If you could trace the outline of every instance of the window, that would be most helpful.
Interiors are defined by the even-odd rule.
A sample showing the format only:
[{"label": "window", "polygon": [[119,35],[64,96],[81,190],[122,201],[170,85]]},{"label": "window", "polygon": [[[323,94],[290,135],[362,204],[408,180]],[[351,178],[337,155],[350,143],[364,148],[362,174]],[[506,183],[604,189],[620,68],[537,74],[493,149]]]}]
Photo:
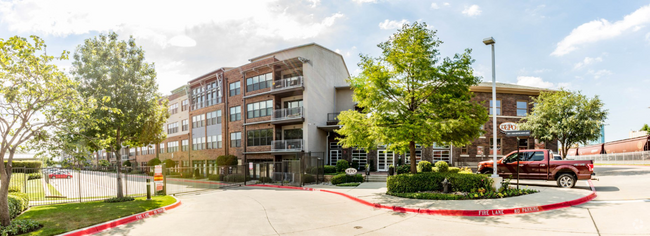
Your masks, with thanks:
[{"label": "window", "polygon": [[149,155],[154,154],[155,154],[155,147],[153,146],[149,146],[147,152]]},{"label": "window", "polygon": [[147,162],[141,162],[141,166],[147,166]]},{"label": "window", "polygon": [[222,148],[222,135],[217,135],[217,148]]},{"label": "window", "polygon": [[187,131],[189,128],[189,123],[187,119],[183,120],[182,121],[182,131]]},{"label": "window", "polygon": [[[496,100],[496,103],[497,115],[501,115],[501,100]],[[492,115],[493,115],[493,100],[490,100],[490,105],[489,114]]]},{"label": "window", "polygon": [[484,154],[484,147],[482,146],[477,146],[477,156],[483,156]]},{"label": "window", "polygon": [[[416,164],[418,164],[422,159],[422,151],[421,149],[417,149],[415,150],[416,158]],[[404,155],[405,160],[404,161],[405,164],[410,164],[410,151],[406,151]],[[434,157],[440,157],[435,154],[438,152],[435,152],[440,150],[434,150]]]},{"label": "window", "polygon": [[170,153],[177,152],[178,150],[178,141],[173,141],[175,142],[168,142],[167,145],[167,152]]},{"label": "window", "polygon": [[164,153],[165,148],[165,144],[164,143],[160,143],[159,146],[159,153]]},{"label": "window", "polygon": [[190,166],[189,163],[190,163],[188,159],[187,161],[182,161],[182,166],[185,167],[189,167]]},{"label": "window", "polygon": [[204,119],[205,119],[203,114],[195,116],[192,117],[192,128],[196,128],[203,127],[204,125]]},{"label": "window", "polygon": [[136,148],[133,148],[129,149],[129,156],[135,156],[136,154]]},{"label": "window", "polygon": [[256,76],[246,79],[246,91],[248,92],[257,90],[261,89],[270,88],[272,84],[272,75],[271,73],[267,73],[262,75]]},{"label": "window", "polygon": [[[544,153],[542,152],[533,152],[535,153],[530,153],[527,160],[530,161],[543,161],[544,159]],[[551,153],[549,156],[553,156]]]},{"label": "window", "polygon": [[221,148],[218,145],[217,141],[217,137],[216,135],[214,136],[208,136],[207,139],[207,149],[212,149]]},{"label": "window", "polygon": [[528,149],[528,139],[520,139],[518,145],[519,150],[523,150]]},{"label": "window", "polygon": [[231,147],[241,147],[241,132],[233,132],[232,134],[231,132],[231,137],[230,141],[231,143]]},{"label": "window", "polygon": [[167,132],[168,134],[172,134],[178,132],[178,122],[173,123],[169,124],[167,126]]},{"label": "window", "polygon": [[273,102],[273,100],[268,100],[266,101],[259,102],[255,103],[252,103],[247,105],[247,117],[250,118],[262,117],[266,116],[270,116],[272,112]]},{"label": "window", "polygon": [[463,155],[467,155],[468,153],[468,147],[467,145],[462,147],[461,146],[460,154]]},{"label": "window", "polygon": [[184,111],[188,110],[189,103],[187,99],[186,99],[182,101],[182,104],[181,111]]},{"label": "window", "polygon": [[174,114],[178,113],[178,103],[173,103],[175,104],[170,105],[168,109],[168,110],[170,114]]},{"label": "window", "polygon": [[188,151],[189,144],[189,140],[182,140],[182,151]]},{"label": "window", "polygon": [[352,150],[352,163],[357,163],[359,167],[360,168],[364,168],[365,170],[365,166],[367,163],[367,152],[363,149],[356,149],[356,148]]},{"label": "window", "polygon": [[241,94],[240,93],[240,82],[238,81],[239,82],[230,83],[229,87],[230,89],[230,91],[229,96],[233,96]]},{"label": "window", "polygon": [[247,145],[250,146],[266,146],[271,145],[271,141],[273,140],[273,129],[264,129],[260,130],[251,130],[247,132]]},{"label": "window", "polygon": [[517,101],[517,116],[526,116],[527,114],[527,110],[528,106],[527,102],[523,101]]},{"label": "window", "polygon": [[236,121],[241,120],[241,106],[237,106],[235,107],[231,107],[230,110],[230,121]]},{"label": "window", "polygon": [[215,111],[207,113],[207,126],[219,124],[221,123],[221,110],[216,110],[218,111]]},{"label": "window", "polygon": [[[501,138],[497,138],[497,147],[496,154],[499,155],[501,154]],[[491,156],[494,152],[493,147],[494,147],[493,142],[494,139],[489,139],[490,140],[490,144],[489,148],[490,150],[490,154]]]},{"label": "window", "polygon": [[205,147],[205,137],[200,137],[198,138],[193,138],[193,149],[191,150],[203,150]]}]

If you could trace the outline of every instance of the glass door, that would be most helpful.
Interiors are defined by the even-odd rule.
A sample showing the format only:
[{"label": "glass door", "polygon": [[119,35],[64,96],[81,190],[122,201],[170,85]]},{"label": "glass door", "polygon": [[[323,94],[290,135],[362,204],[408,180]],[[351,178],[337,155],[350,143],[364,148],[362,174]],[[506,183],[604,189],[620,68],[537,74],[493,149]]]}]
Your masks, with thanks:
[{"label": "glass door", "polygon": [[394,154],[392,151],[384,150],[378,150],[377,161],[377,171],[388,171],[389,165],[394,165]]},{"label": "glass door", "polygon": [[339,150],[330,150],[330,165],[336,165],[337,161],[341,159],[341,154]]}]

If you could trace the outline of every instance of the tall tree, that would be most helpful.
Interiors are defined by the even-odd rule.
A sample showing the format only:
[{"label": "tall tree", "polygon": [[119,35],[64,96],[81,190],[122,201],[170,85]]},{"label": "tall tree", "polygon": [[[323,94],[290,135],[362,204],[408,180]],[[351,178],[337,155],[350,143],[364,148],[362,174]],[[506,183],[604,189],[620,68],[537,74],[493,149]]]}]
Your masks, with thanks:
[{"label": "tall tree", "polygon": [[342,135],[338,142],[345,147],[361,147],[370,150],[376,149],[379,144],[387,145],[387,149],[401,153],[410,152],[411,172],[416,173],[416,163],[415,148],[417,143],[426,147],[434,143],[442,144],[465,145],[479,137],[482,132],[480,128],[488,119],[487,111],[482,105],[471,101],[472,95],[468,87],[479,84],[479,78],[473,75],[471,50],[467,49],[463,54],[457,54],[452,58],[440,58],[438,48],[442,42],[436,36],[436,32],[428,29],[426,23],[416,22],[412,25],[406,24],[386,41],[377,46],[382,49],[382,55],[377,58],[361,55],[361,61],[358,65],[362,70],[361,74],[348,80],[354,90],[353,98],[362,109],[362,113],[355,111],[344,111],[338,117],[342,126],[337,132]]},{"label": "tall tree", "polygon": [[[93,136],[105,141],[99,148],[104,148],[115,155],[117,164],[116,169],[121,172],[121,151],[124,146],[135,147],[158,143],[165,138],[163,126],[168,116],[165,100],[160,99],[154,65],[145,61],[144,50],[136,45],[135,40],[132,36],[127,41],[119,40],[117,34],[113,32],[106,35],[101,35],[87,40],[75,50],[72,72],[76,80],[80,83],[79,90],[83,98],[94,99],[98,101],[98,107],[104,109],[97,109],[88,117],[93,120],[109,119],[102,122],[97,122],[97,129],[89,131],[85,136]],[[123,193],[121,176],[117,174],[117,196],[122,197]]]},{"label": "tall tree", "polygon": [[[0,152],[0,223],[4,226],[9,225],[10,221],[8,202],[8,189],[11,178],[13,157],[16,151],[38,145],[47,139],[48,131],[56,129],[63,124],[68,123],[80,107],[79,97],[75,89],[75,83],[66,76],[53,62],[55,57],[44,54],[45,42],[37,36],[31,36],[31,41],[25,38],[15,36],[6,40],[0,38],[0,133],[1,137]],[[57,60],[66,60],[69,53],[64,51]],[[4,161],[8,162],[3,166]]]},{"label": "tall tree", "polygon": [[543,141],[548,142],[558,140],[561,146],[561,152],[562,158],[565,158],[569,149],[575,144],[582,143],[597,139],[601,132],[602,125],[607,116],[607,110],[603,110],[603,102],[596,96],[590,99],[578,92],[573,92],[563,89],[559,91],[543,91],[537,98],[533,98],[532,102],[536,104],[530,114],[522,120],[526,121],[519,127],[524,130],[530,130],[532,136]]},{"label": "tall tree", "polygon": [[641,131],[645,131],[649,133],[650,133],[650,126],[647,125],[649,124],[644,124],[644,126],[639,130]]}]

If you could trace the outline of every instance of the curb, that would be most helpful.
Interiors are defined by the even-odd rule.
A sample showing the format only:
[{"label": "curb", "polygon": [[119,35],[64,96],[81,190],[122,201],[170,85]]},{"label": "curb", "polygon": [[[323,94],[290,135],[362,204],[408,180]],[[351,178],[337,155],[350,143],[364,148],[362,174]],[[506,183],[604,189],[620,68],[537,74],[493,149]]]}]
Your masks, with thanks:
[{"label": "curb", "polygon": [[170,205],[163,207],[136,214],[129,216],[124,217],[114,220],[98,224],[66,233],[60,234],[60,236],[75,236],[90,235],[109,229],[114,228],[118,226],[145,219],[151,217],[151,216],[160,214],[177,207],[181,205],[181,201],[173,196],[177,201]]},{"label": "curb", "polygon": [[319,189],[300,187],[283,186],[263,185],[247,185],[250,187],[264,187],[299,190],[325,192],[339,195],[347,198],[362,204],[376,208],[391,210],[397,212],[406,212],[433,215],[456,216],[470,216],[474,217],[489,216],[497,216],[506,215],[521,214],[546,211],[564,208],[582,204],[590,201],[596,197],[596,191],[591,180],[588,180],[592,193],[584,197],[569,201],[538,206],[502,209],[476,210],[461,210],[439,209],[408,208],[397,206],[384,205],[377,203],[373,203],[342,193],[323,189]]}]

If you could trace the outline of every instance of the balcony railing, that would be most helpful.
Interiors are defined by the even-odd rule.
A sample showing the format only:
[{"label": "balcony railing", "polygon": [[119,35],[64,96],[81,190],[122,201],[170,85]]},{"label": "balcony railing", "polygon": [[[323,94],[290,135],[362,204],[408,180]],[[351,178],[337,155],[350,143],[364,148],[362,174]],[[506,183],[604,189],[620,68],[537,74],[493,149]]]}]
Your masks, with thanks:
[{"label": "balcony railing", "polygon": [[282,90],[291,88],[302,87],[303,85],[303,77],[301,76],[297,76],[295,77],[287,78],[273,81],[273,85],[271,89],[272,91],[277,90]]},{"label": "balcony railing", "polygon": [[278,140],[272,141],[271,146],[272,144],[272,151],[301,151],[303,147],[303,140],[301,139],[292,139],[288,140]]},{"label": "balcony railing", "polygon": [[290,108],[274,110],[273,112],[272,121],[276,121],[293,119],[302,118],[304,117],[304,107],[297,107],[293,108]]},{"label": "balcony railing", "polygon": [[195,110],[214,105],[222,103],[222,97],[216,97],[216,98],[204,100],[200,102],[194,103],[191,106],[192,110]]},{"label": "balcony railing", "polygon": [[327,116],[327,125],[335,125],[339,123],[338,115],[341,113],[328,113]]}]

